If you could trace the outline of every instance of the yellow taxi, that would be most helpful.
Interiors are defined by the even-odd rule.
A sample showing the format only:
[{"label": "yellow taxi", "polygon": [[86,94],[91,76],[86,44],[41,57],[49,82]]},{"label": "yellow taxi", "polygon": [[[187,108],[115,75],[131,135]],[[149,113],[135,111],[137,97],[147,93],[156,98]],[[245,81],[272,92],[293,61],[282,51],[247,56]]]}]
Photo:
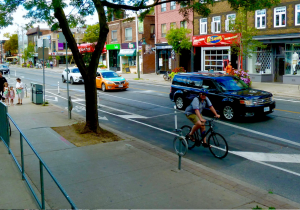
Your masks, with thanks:
[{"label": "yellow taxi", "polygon": [[108,90],[127,90],[128,87],[129,89],[129,82],[124,78],[120,75],[113,71],[109,70],[104,70],[100,69],[102,70],[97,70],[96,85],[97,88],[102,88],[100,89],[104,92]]}]

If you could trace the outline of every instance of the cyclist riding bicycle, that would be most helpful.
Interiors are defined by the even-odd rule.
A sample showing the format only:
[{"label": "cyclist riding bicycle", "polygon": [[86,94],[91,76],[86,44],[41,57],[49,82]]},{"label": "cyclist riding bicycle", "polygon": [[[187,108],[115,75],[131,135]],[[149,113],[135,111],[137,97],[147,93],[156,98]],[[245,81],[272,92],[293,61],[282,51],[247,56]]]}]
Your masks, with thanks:
[{"label": "cyclist riding bicycle", "polygon": [[[201,133],[203,137],[205,134],[205,123],[207,121],[203,118],[201,113],[206,106],[212,111],[216,118],[220,118],[220,115],[218,115],[208,97],[207,98],[207,93],[208,93],[206,89],[201,89],[198,96],[195,97],[189,106],[185,109],[185,114],[187,117],[194,125],[191,130],[192,131],[188,134],[188,138],[189,138],[193,141],[195,141],[193,135],[200,127]],[[209,147],[209,146],[206,142],[206,136],[203,140],[203,146],[205,147]]]}]

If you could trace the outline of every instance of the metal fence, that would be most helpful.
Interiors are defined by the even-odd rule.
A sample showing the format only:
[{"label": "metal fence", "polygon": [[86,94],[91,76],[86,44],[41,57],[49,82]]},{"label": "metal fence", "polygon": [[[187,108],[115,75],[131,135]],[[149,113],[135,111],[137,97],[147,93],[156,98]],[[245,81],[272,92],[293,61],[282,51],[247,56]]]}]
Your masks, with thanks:
[{"label": "metal fence", "polygon": [[[48,167],[21,130],[16,123],[12,118],[7,112],[7,107],[0,101],[0,138],[8,149],[9,154],[11,154],[13,159],[18,167],[22,175],[22,179],[26,182],[29,188],[38,204],[41,209],[45,209],[45,203],[44,180],[44,169],[46,170],[54,182],[67,200],[71,206],[72,209],[78,209],[74,203],[66,192],[61,185],[54,176]],[[28,178],[25,172],[24,162],[23,143],[25,139],[25,141],[39,160],[40,176],[41,199],[39,199],[33,188],[30,183]],[[21,164],[19,163],[10,147],[10,135],[11,129],[9,119],[20,133],[20,140],[21,160]]]}]

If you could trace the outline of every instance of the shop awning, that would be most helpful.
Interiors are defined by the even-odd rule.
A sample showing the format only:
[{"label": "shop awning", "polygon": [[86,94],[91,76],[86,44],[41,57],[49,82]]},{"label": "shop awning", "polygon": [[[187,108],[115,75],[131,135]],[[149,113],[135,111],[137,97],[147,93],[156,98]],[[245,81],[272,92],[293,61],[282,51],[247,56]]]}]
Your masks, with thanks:
[{"label": "shop awning", "polygon": [[136,56],[136,49],[121,49],[118,55],[119,56]]},{"label": "shop awning", "polygon": [[[96,42],[94,43],[88,43],[77,45],[78,48],[80,53],[83,53],[90,52],[90,53],[94,52],[95,48],[95,44],[97,44]],[[106,53],[106,41],[103,49],[102,52],[102,53]]]}]

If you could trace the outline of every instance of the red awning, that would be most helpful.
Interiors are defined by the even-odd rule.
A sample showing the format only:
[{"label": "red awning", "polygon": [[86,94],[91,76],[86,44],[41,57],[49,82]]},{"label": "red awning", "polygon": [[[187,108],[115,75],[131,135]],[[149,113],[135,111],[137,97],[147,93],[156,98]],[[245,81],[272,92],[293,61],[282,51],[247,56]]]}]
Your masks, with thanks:
[{"label": "red awning", "polygon": [[[94,52],[95,48],[96,47],[94,47],[96,43],[87,43],[83,44],[77,45],[80,53],[93,52]],[[102,53],[106,53],[106,41],[103,49],[102,52]]]},{"label": "red awning", "polygon": [[215,46],[230,45],[234,43],[239,43],[240,41],[240,35],[236,33],[228,33],[226,34],[221,34],[207,35],[193,36],[192,38],[193,46],[199,47],[200,46]]}]

